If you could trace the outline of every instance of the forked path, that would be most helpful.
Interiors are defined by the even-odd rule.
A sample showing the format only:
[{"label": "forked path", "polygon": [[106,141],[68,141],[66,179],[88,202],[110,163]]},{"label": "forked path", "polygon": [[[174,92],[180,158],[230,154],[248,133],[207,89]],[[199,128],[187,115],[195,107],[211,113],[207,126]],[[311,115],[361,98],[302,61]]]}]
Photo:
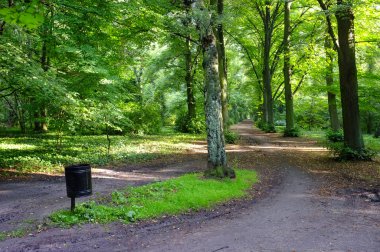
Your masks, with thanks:
[{"label": "forked path", "polygon": [[324,150],[307,141],[279,137],[274,134],[265,134],[252,128],[252,124],[246,121],[235,126],[234,130],[242,134],[242,144],[228,147],[229,158],[238,158],[240,163],[250,163],[260,171],[273,170],[282,174],[282,182],[278,184],[262,199],[255,199],[248,203],[241,209],[231,206],[231,213],[219,215],[199,214],[177,221],[164,221],[157,224],[149,223],[142,227],[133,228],[119,224],[114,224],[104,227],[96,225],[87,225],[70,229],[51,229],[29,237],[9,240],[0,243],[0,251],[161,251],[288,251],[380,251],[380,204],[367,202],[363,199],[346,196],[321,196],[317,192],[321,184],[320,179],[307,172],[308,163],[294,162],[300,156]]}]

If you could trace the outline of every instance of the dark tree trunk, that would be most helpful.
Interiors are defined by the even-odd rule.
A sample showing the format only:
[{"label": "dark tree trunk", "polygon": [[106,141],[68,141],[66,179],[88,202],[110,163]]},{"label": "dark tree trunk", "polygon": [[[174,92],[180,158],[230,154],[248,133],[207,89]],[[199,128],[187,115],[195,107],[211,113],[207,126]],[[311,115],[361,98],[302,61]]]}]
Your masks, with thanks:
[{"label": "dark tree trunk", "polygon": [[[41,56],[40,60],[41,68],[46,72],[50,69],[49,46],[49,42],[51,38],[52,34],[52,30],[51,25],[52,25],[53,13],[51,9],[48,14],[45,17],[45,22],[42,28],[42,41]],[[40,132],[44,132],[48,131],[47,118],[47,110],[45,106],[41,106],[41,107],[38,112],[35,112],[34,117],[35,115],[34,130]]]},{"label": "dark tree trunk", "polygon": [[271,21],[271,10],[270,1],[266,1],[265,13],[264,28],[265,36],[264,43],[263,66],[263,107],[264,122],[267,124],[269,131],[274,131],[274,122],[273,101],[272,95],[271,78],[272,80],[270,65],[270,54],[272,42],[272,33],[273,33]]},{"label": "dark tree trunk", "polygon": [[290,136],[290,132],[294,129],[294,121],[293,98],[293,94],[291,84],[290,75],[291,77],[290,56],[289,42],[290,40],[290,13],[291,3],[289,0],[285,0],[284,26],[284,37],[283,41],[284,49],[284,65],[283,69],[284,77],[285,95],[286,111],[286,129],[285,134]]},{"label": "dark tree trunk", "polygon": [[191,39],[189,35],[186,39],[185,59],[186,69],[186,74],[185,78],[186,82],[187,97],[188,115],[189,120],[191,120],[195,119],[196,115],[196,103],[194,95],[194,91],[192,73],[192,60],[190,46],[190,41]]},{"label": "dark tree trunk", "polygon": [[[186,36],[185,53],[185,64],[186,76],[185,76],[187,95],[188,119],[192,120],[196,118],[196,103],[194,95],[194,87],[193,83],[192,66],[191,42],[191,36],[190,34]],[[191,18],[189,13],[191,8],[191,2],[189,1],[184,1],[185,5],[186,13],[186,20],[184,24],[187,29],[191,22]]]},{"label": "dark tree trunk", "polygon": [[[218,56],[219,72],[221,88],[221,97],[222,109],[223,125],[225,130],[227,130],[228,126],[228,92],[227,71],[226,56],[224,38],[223,24],[222,22],[218,24],[217,29],[217,40]],[[218,11],[218,15],[221,17],[223,14],[224,8],[224,4],[223,0],[218,0],[217,7]]]},{"label": "dark tree trunk", "polygon": [[326,62],[327,66],[325,78],[328,91],[328,105],[330,120],[330,126],[333,131],[338,131],[340,128],[339,119],[337,109],[336,94],[331,91],[330,91],[334,83],[333,74],[334,63],[334,59],[332,49],[333,51],[333,45],[330,38],[329,39],[328,34],[326,34],[324,47],[325,47],[326,58]]},{"label": "dark tree trunk", "polygon": [[338,7],[335,15],[337,20],[339,45],[338,54],[338,60],[340,76],[340,85],[342,108],[343,119],[344,141],[345,145],[353,150],[360,151],[364,149],[364,145],[360,125],[357,73],[355,51],[354,22],[354,16],[352,7],[348,1],[337,0]]}]

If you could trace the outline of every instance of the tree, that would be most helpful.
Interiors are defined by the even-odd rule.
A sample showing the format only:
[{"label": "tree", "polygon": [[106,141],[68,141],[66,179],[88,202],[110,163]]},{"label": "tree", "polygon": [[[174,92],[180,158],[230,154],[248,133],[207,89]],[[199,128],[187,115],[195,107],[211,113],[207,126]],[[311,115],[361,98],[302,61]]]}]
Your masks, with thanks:
[{"label": "tree", "polygon": [[[228,122],[229,118],[228,113],[228,93],[227,70],[227,63],[224,38],[223,21],[218,22],[217,29],[217,43],[218,55],[219,73],[221,88],[221,93],[222,113],[224,130],[228,130]],[[224,4],[224,0],[218,0],[217,5],[218,19],[223,20]]]},{"label": "tree", "polygon": [[197,19],[197,23],[200,35],[200,40],[202,45],[204,78],[205,102],[206,128],[207,132],[208,154],[208,168],[207,175],[222,177],[234,177],[235,175],[234,171],[227,167],[227,158],[225,150],[225,143],[223,129],[221,97],[221,89],[219,72],[217,42],[216,36],[214,32],[217,24],[215,15],[217,7],[216,0],[211,0],[208,9],[203,0],[199,0],[197,3],[197,10],[198,14]]},{"label": "tree", "polygon": [[334,65],[333,44],[329,36],[327,32],[326,31],[324,47],[326,56],[326,69],[325,78],[327,87],[328,99],[328,106],[330,121],[330,126],[333,131],[338,131],[340,128],[337,106],[336,95],[332,89],[334,82],[333,72],[334,70]]},{"label": "tree", "polygon": [[292,89],[290,75],[291,77],[290,54],[289,43],[291,30],[290,23],[290,10],[292,2],[289,0],[285,0],[285,4],[284,11],[285,9],[284,20],[284,35],[283,42],[284,64],[283,68],[284,78],[285,96],[286,110],[286,125],[285,136],[297,136],[291,132],[295,131],[294,130],[294,121],[293,98],[293,93]]},{"label": "tree", "polygon": [[318,0],[318,2],[324,11],[328,27],[328,31],[334,44],[334,45],[338,52],[338,60],[341,98],[343,122],[344,140],[345,146],[358,153],[363,153],[364,149],[364,144],[360,124],[358,90],[357,69],[356,65],[355,46],[354,15],[352,7],[353,1],[351,0],[337,0],[335,15],[337,21],[338,35],[338,41],[333,29],[330,16],[328,12],[329,8],[322,0]]}]

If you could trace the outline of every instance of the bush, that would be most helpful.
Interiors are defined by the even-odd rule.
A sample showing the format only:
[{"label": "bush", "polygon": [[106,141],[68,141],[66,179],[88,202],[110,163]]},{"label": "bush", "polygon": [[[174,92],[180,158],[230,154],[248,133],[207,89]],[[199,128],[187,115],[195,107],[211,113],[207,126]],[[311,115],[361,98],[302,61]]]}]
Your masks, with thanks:
[{"label": "bush", "polygon": [[124,126],[123,129],[126,132],[134,133],[139,134],[155,134],[160,132],[162,125],[162,121],[160,109],[159,105],[155,103],[149,104],[142,106],[137,103],[130,102],[127,106],[125,116],[127,118],[130,120],[130,124]]},{"label": "bush", "polygon": [[206,126],[204,120],[203,120],[199,117],[193,118],[195,119],[190,119],[187,114],[188,113],[181,112],[183,113],[180,113],[175,122],[175,129],[180,132],[187,133],[192,133],[197,134],[204,133],[206,129]]},{"label": "bush", "polygon": [[275,127],[273,126],[275,125],[269,125],[263,121],[262,120],[258,120],[256,123],[256,126],[267,133],[275,133],[276,131]]},{"label": "bush", "polygon": [[289,130],[285,128],[284,133],[284,137],[298,137],[300,136],[300,132],[298,128],[293,128]]},{"label": "bush", "polygon": [[225,142],[229,144],[235,144],[239,138],[239,135],[236,133],[228,130],[224,132]]},{"label": "bush", "polygon": [[374,138],[379,138],[380,136],[380,127],[375,131]]},{"label": "bush", "polygon": [[326,132],[326,136],[328,141],[333,143],[342,142],[344,141],[344,135],[342,130],[334,131],[330,129]]},{"label": "bush", "polygon": [[364,149],[358,150],[354,150],[346,146],[345,146],[343,142],[331,142],[327,144],[327,148],[333,152],[333,154],[338,160],[343,161],[371,161],[372,159],[376,154],[377,153],[372,150],[363,148]]}]

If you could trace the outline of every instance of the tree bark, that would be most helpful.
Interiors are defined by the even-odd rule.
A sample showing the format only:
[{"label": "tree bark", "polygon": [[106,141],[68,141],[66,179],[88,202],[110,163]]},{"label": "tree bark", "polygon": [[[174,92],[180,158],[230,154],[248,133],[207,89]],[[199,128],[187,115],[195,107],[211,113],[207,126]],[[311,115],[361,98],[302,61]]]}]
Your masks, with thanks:
[{"label": "tree bark", "polygon": [[327,67],[325,77],[327,87],[328,91],[328,105],[330,120],[330,126],[333,131],[338,131],[340,128],[339,119],[337,109],[336,94],[331,91],[331,89],[334,83],[333,74],[334,63],[334,59],[332,49],[333,51],[333,45],[330,38],[329,39],[328,34],[326,34],[325,39],[325,44],[324,44],[326,56],[326,61]]},{"label": "tree bark", "polygon": [[364,148],[364,144],[360,124],[358,89],[357,73],[355,51],[354,20],[354,15],[350,1],[337,0],[338,7],[335,15],[337,20],[339,48],[338,51],[338,60],[340,76],[340,85],[342,108],[343,119],[344,141],[345,145],[353,150],[361,152]]},{"label": "tree bark", "polygon": [[225,149],[222,115],[221,94],[221,88],[219,74],[217,40],[214,33],[215,17],[211,10],[216,10],[216,1],[214,0],[210,2],[210,10],[205,9],[204,0],[198,0],[197,3],[198,8],[202,11],[204,16],[200,24],[198,24],[202,46],[204,78],[204,86],[206,125],[208,149],[208,170],[205,175],[224,177],[229,176],[231,177],[235,175],[230,173],[227,167],[227,159]]},{"label": "tree bark", "polygon": [[[226,58],[224,38],[223,24],[221,20],[217,27],[217,43],[218,55],[219,73],[221,88],[221,95],[222,111],[223,123],[224,131],[228,129],[228,93],[227,70]],[[217,7],[219,18],[221,18],[223,14],[224,8],[224,4],[223,0],[218,0]]]},{"label": "tree bark", "polygon": [[290,39],[290,13],[291,3],[289,0],[285,0],[284,26],[284,37],[283,41],[284,49],[283,47],[284,53],[284,65],[283,69],[284,77],[285,97],[286,109],[286,127],[285,135],[289,135],[289,134],[294,128],[294,119],[293,100],[293,96],[291,84],[291,80],[290,53],[289,43]]},{"label": "tree bark", "polygon": [[270,65],[270,53],[272,42],[272,35],[273,31],[271,26],[271,1],[266,1],[265,13],[264,28],[265,35],[264,42],[263,66],[263,102],[264,107],[263,109],[264,121],[267,125],[269,131],[274,131],[274,122],[273,101],[272,95],[271,78],[272,80]]},{"label": "tree bark", "polygon": [[[46,72],[50,69],[49,44],[52,34],[52,26],[53,12],[52,10],[48,10],[48,12],[45,17],[45,21],[42,27],[42,31],[41,35],[42,39],[42,43],[40,63],[41,67],[42,68],[44,72]],[[48,131],[47,118],[47,110],[46,106],[42,105],[40,109],[34,113],[35,120],[34,125],[34,130],[40,132],[44,132]]]},{"label": "tree bark", "polygon": [[[189,33],[186,37],[185,48],[185,68],[186,72],[185,79],[186,83],[187,99],[188,114],[188,118],[190,121],[196,118],[196,103],[194,95],[193,79],[192,70],[192,65],[191,44],[191,36]],[[188,28],[191,22],[189,13],[191,8],[191,2],[189,1],[184,1],[186,12],[186,20],[183,24]]]}]

